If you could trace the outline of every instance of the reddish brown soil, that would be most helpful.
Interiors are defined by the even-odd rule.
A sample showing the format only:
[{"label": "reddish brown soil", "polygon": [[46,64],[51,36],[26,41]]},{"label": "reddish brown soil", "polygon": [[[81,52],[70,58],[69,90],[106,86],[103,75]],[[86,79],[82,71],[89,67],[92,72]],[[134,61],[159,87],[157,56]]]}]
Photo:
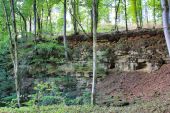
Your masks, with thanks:
[{"label": "reddish brown soil", "polygon": [[122,96],[128,100],[133,100],[138,98],[142,100],[149,100],[159,96],[163,96],[169,92],[170,92],[170,64],[165,64],[157,71],[153,73],[148,74],[150,73],[136,72],[124,72],[110,73],[105,79],[98,83],[97,88],[97,90],[102,100],[102,96],[112,96],[112,97],[119,94],[121,96]]}]

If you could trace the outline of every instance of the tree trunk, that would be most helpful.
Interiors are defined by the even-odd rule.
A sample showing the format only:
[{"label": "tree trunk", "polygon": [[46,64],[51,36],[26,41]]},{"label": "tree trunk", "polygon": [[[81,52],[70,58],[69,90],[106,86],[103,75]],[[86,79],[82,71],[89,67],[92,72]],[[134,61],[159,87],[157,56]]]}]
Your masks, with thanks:
[{"label": "tree trunk", "polygon": [[50,19],[50,23],[51,35],[53,34],[53,30],[52,19],[51,12],[51,8],[49,14]]},{"label": "tree trunk", "polygon": [[138,4],[137,5],[139,6],[138,15],[139,20],[140,24],[140,28],[144,27],[143,26],[143,18],[142,13],[143,15],[142,10],[142,1],[140,0],[138,0]]},{"label": "tree trunk", "polygon": [[18,10],[18,12],[22,19],[24,23],[24,30],[26,38],[27,38],[27,23],[26,19],[22,13]]},{"label": "tree trunk", "polygon": [[96,0],[96,10],[95,8],[96,12],[96,18],[95,16],[96,20],[96,25],[95,23],[96,27],[96,31],[97,29],[99,20],[98,15],[99,15],[98,12],[99,4],[100,0]]},{"label": "tree trunk", "polygon": [[47,15],[46,20],[46,28],[48,28],[48,20],[49,20]]},{"label": "tree trunk", "polygon": [[148,15],[148,9],[147,0],[145,0],[145,17],[148,25],[149,22]]},{"label": "tree trunk", "polygon": [[34,0],[33,11],[34,9],[34,32],[35,44],[36,46],[37,34],[37,24],[36,26],[37,22],[37,11],[36,0]]},{"label": "tree trunk", "polygon": [[48,3],[48,1],[46,0],[47,9],[48,9],[48,14],[46,18],[46,28],[48,28],[48,22],[49,18],[48,20],[49,13],[49,9],[48,6],[49,8]]},{"label": "tree trunk", "polygon": [[96,5],[96,0],[93,0],[93,76],[92,87],[91,100],[91,104],[94,105],[95,103],[96,88],[95,86],[96,82],[96,50],[97,36],[97,31],[96,26],[97,28],[96,21],[97,21],[96,18],[96,7],[97,3]]},{"label": "tree trunk", "polygon": [[168,49],[169,57],[170,55],[170,24],[169,20],[170,16],[169,17],[170,10],[169,12],[170,8],[170,5],[168,4],[168,0],[161,0],[162,8],[163,8],[162,17],[163,23],[164,33],[167,45]]},{"label": "tree trunk", "polygon": [[12,46],[12,38],[11,31],[9,18],[7,13],[7,9],[5,3],[5,2],[6,1],[2,0],[4,11],[6,19],[6,23],[9,34],[11,43]]},{"label": "tree trunk", "polygon": [[41,33],[43,29],[43,23],[44,13],[44,9],[42,8],[41,21]]},{"label": "tree trunk", "polygon": [[118,13],[120,4],[120,0],[118,2],[118,4],[116,4],[116,0],[115,1],[115,30],[118,31],[118,24],[117,26],[118,20]]},{"label": "tree trunk", "polygon": [[136,4],[136,0],[134,0],[134,5],[135,15],[137,28],[141,28],[139,27],[138,16]]},{"label": "tree trunk", "polygon": [[[20,24],[20,26],[19,33],[20,31],[23,37],[23,29],[22,25],[21,26]],[[22,20],[20,16],[19,20],[20,18],[20,23],[21,25],[22,24],[22,23],[21,19]]]},{"label": "tree trunk", "polygon": [[124,6],[125,10],[124,8],[125,12],[125,21],[126,27],[126,31],[128,31],[128,27],[127,18],[127,5],[126,0],[124,0]]},{"label": "tree trunk", "polygon": [[91,10],[90,14],[91,12],[91,36],[93,36],[93,10]]},{"label": "tree trunk", "polygon": [[20,100],[20,90],[19,83],[18,68],[18,56],[17,41],[17,33],[16,22],[15,15],[14,4],[14,0],[10,0],[10,4],[11,10],[12,21],[14,33],[14,72],[15,84],[17,97],[18,107],[21,107]]},{"label": "tree trunk", "polygon": [[46,1],[48,12],[47,21],[46,26],[47,28],[48,22],[48,16],[50,20],[50,31],[52,36],[53,32],[53,27],[52,23],[51,10],[49,6],[49,4],[47,0]]},{"label": "tree trunk", "polygon": [[41,19],[39,15],[37,13],[37,18],[38,30],[38,36],[40,39],[41,29]]},{"label": "tree trunk", "polygon": [[75,35],[78,34],[78,25],[76,20],[77,16],[77,5],[76,0],[71,0],[71,3],[73,11],[73,21],[74,33]]},{"label": "tree trunk", "polygon": [[66,7],[67,9],[66,4],[67,4],[66,0],[64,0],[64,33],[63,40],[65,51],[65,59],[68,60],[67,48],[67,44],[66,33],[66,9],[67,11]]},{"label": "tree trunk", "polygon": [[4,10],[6,21],[6,25],[8,30],[10,42],[10,48],[9,48],[11,56],[11,59],[13,63],[13,65],[15,65],[14,60],[14,56],[13,47],[13,43],[12,34],[10,26],[10,21],[8,16],[7,9],[5,3],[5,2],[6,1],[2,0]]},{"label": "tree trunk", "polygon": [[[70,13],[73,18],[75,18],[75,20],[82,30],[86,37],[90,37],[85,30],[81,24],[81,22],[79,22],[77,18],[76,19],[75,15],[72,14],[71,9],[69,9]],[[77,27],[78,27],[78,26],[77,25]]]},{"label": "tree trunk", "polygon": [[156,26],[156,9],[155,4],[155,0],[153,0],[153,4],[154,4],[153,8],[153,12],[154,24],[153,28],[157,27]]},{"label": "tree trunk", "polygon": [[30,34],[32,31],[32,15],[30,14],[29,26],[30,30],[29,28]]}]

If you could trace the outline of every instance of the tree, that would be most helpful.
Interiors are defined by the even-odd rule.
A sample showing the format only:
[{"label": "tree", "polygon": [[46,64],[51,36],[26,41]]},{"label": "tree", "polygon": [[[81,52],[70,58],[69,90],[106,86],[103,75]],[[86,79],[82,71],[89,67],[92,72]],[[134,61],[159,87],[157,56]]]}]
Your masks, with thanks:
[{"label": "tree", "polygon": [[36,46],[37,44],[37,5],[36,0],[34,0],[33,4],[34,18],[34,36],[35,42],[34,40]]},{"label": "tree", "polygon": [[155,2],[157,1],[153,0],[153,12],[154,24],[153,28],[157,27],[156,26],[156,3]]},{"label": "tree", "polygon": [[97,27],[96,23],[97,25],[96,21],[97,21],[96,15],[96,11],[97,1],[95,0],[93,0],[93,5],[92,9],[93,13],[93,76],[92,87],[91,100],[91,104],[94,105],[95,103],[95,95],[96,91],[95,91],[96,77],[96,50],[97,36]]},{"label": "tree", "polygon": [[13,44],[12,39],[12,35],[10,26],[10,22],[9,17],[7,11],[6,4],[5,6],[5,2],[6,1],[2,0],[2,2],[4,10],[6,21],[6,25],[8,30],[10,41],[10,47],[11,45],[10,49],[12,61],[14,61],[13,57],[14,59],[13,51],[13,47],[12,49]]},{"label": "tree", "polygon": [[18,54],[17,39],[17,33],[16,20],[15,15],[14,4],[14,0],[10,0],[11,13],[12,21],[14,36],[14,44],[13,42],[14,46],[14,58],[13,62],[14,68],[14,72],[15,84],[17,97],[18,107],[20,107],[21,106],[20,101],[20,90],[19,83],[18,68]]},{"label": "tree", "polygon": [[120,4],[120,0],[118,0],[118,2],[117,4],[117,0],[115,0],[115,30],[118,31],[118,24],[117,26],[118,22],[118,13]]},{"label": "tree", "polygon": [[137,28],[139,28],[139,24],[137,11],[136,0],[134,0],[133,3],[134,8],[135,12],[135,15]]},{"label": "tree", "polygon": [[127,4],[126,0],[124,0],[124,5],[125,17],[126,30],[127,31],[128,31],[128,27],[127,18],[128,20],[127,13]]},{"label": "tree", "polygon": [[136,23],[138,29],[141,28],[142,28],[143,22],[142,9],[142,1],[140,0],[130,0],[130,13],[132,14],[132,18]]},{"label": "tree", "polygon": [[29,31],[31,34],[32,30],[32,14],[31,12],[29,19]]},{"label": "tree", "polygon": [[64,0],[64,33],[63,38],[65,51],[65,59],[68,60],[67,46],[66,32],[66,13],[67,7],[66,6],[67,2],[68,1]]},{"label": "tree", "polygon": [[79,0],[71,0],[71,4],[73,12],[73,20],[72,18],[73,22],[74,32],[75,35],[78,34],[78,24],[76,18],[77,20],[78,14],[78,8],[79,8],[78,4]]},{"label": "tree", "polygon": [[[50,1],[46,0],[47,10],[48,10],[47,23],[46,24],[48,24],[48,16],[50,19],[50,26],[51,36],[53,32],[52,18],[51,15],[51,11],[52,5],[51,4],[52,0]],[[47,26],[48,25],[46,25],[46,26]]]},{"label": "tree", "polygon": [[27,23],[26,19],[22,13],[21,13],[19,9],[17,11],[18,13],[21,17],[24,23],[24,30],[26,38],[27,38]]},{"label": "tree", "polygon": [[139,25],[139,28],[142,28],[143,24],[143,19],[142,6],[142,0],[138,0],[136,1],[137,5],[136,3],[137,7],[137,16],[139,23],[140,27]]},{"label": "tree", "polygon": [[[86,37],[89,37],[89,35],[87,34],[80,21],[80,17],[78,17],[79,16],[79,13],[78,13],[79,11],[78,11],[79,6],[78,5],[75,5],[75,4],[78,4],[78,3],[73,3],[73,1],[71,0],[69,1],[72,8],[69,8],[70,15],[72,16],[72,23],[73,23],[73,27],[74,27],[74,33],[75,35],[79,34],[79,30],[78,27],[80,27],[84,34],[86,35]],[[71,10],[75,10],[75,9],[73,9],[74,7],[76,7],[76,11],[75,12]],[[74,0],[74,2],[76,2],[76,0]],[[77,0],[77,2],[79,2],[79,0]],[[74,4],[75,6],[73,6]],[[72,12],[73,12],[73,13]]]},{"label": "tree", "polygon": [[[99,16],[98,12],[99,4],[100,0],[96,0],[95,5],[96,3],[95,8],[95,17],[96,15],[95,19],[96,17],[95,21],[96,19],[95,23],[96,21],[95,26],[97,30],[99,18],[97,17],[99,17],[98,14]],[[94,25],[93,27],[94,23],[93,21],[95,20],[93,18],[94,14],[93,9],[94,7],[92,2],[92,7],[90,13],[91,11],[91,16],[90,14],[91,18],[91,35],[93,35],[93,29]],[[88,5],[90,3],[91,6],[91,2],[88,1]],[[89,5],[88,6],[89,8]]]},{"label": "tree", "polygon": [[145,17],[148,25],[149,22],[148,17],[148,5],[147,0],[145,0]]},{"label": "tree", "polygon": [[161,0],[162,8],[163,10],[162,15],[163,25],[164,33],[167,45],[168,49],[169,57],[170,55],[170,20],[169,22],[170,17],[169,12],[170,14],[170,5],[167,3],[169,3],[168,0]]}]

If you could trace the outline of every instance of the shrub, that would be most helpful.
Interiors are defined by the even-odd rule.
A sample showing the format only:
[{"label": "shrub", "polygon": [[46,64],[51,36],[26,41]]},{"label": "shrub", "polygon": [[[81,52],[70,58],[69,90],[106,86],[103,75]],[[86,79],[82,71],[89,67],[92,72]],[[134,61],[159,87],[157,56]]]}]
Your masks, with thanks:
[{"label": "shrub", "polygon": [[61,104],[63,102],[62,99],[62,98],[54,96],[44,96],[40,99],[39,104],[39,105],[43,105],[44,106],[48,105]]}]

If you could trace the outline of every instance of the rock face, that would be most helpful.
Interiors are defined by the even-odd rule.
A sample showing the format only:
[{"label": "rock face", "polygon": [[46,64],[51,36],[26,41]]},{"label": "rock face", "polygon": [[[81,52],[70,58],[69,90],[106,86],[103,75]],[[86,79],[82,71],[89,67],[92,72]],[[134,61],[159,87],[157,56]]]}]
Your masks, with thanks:
[{"label": "rock face", "polygon": [[[111,69],[114,69],[122,71],[137,71],[152,72],[160,68],[160,67],[163,63],[167,55],[166,47],[162,32],[157,34],[153,36],[148,33],[149,34],[142,34],[138,36],[125,37],[125,36],[121,38],[117,41],[118,40],[114,41],[100,40],[105,38],[101,38],[98,42],[97,51],[97,62],[98,70],[104,72],[104,73]],[[77,65],[77,67],[81,67],[85,68],[80,70],[85,72],[86,68],[89,72],[92,71],[92,42],[90,41],[78,41],[76,42],[70,41],[70,47],[72,50],[71,56],[74,62],[73,65]],[[80,62],[82,63],[77,64],[75,63]],[[78,70],[74,69],[72,70],[76,71]]]},{"label": "rock face", "polygon": [[[119,37],[114,40],[108,40],[103,37],[99,39],[98,38],[97,47],[97,77],[98,77],[97,81],[101,81],[110,71],[115,70],[129,72],[134,72],[134,71],[151,73],[159,69],[165,62],[166,56],[167,56],[167,52],[164,37],[162,32],[156,30],[151,32],[135,33],[135,35],[128,35],[123,34],[122,37]],[[70,56],[71,61],[66,64],[60,66],[59,68],[60,72],[66,73],[68,75],[72,76],[76,76],[78,82],[77,87],[80,90],[90,90],[91,86],[92,74],[92,41],[90,40],[78,40],[78,36],[77,36],[76,40],[69,39],[71,40],[69,40]],[[114,34],[114,37],[118,36]],[[101,35],[104,36],[106,35]]]},{"label": "rock face", "polygon": [[[166,46],[162,30],[157,29],[152,31],[148,30],[140,31],[130,31],[129,33],[123,32],[116,33],[110,34],[99,34],[97,42],[97,81],[99,82],[103,80],[109,73],[116,70],[117,71],[134,72],[134,71],[151,73],[157,70],[165,63],[167,54]],[[69,46],[69,62],[60,63],[56,62],[59,57],[56,50],[52,50],[52,52],[47,55],[43,52],[39,51],[39,55],[43,56],[47,56],[45,64],[44,59],[38,61],[44,63],[44,65],[40,63],[36,65],[30,66],[29,71],[25,74],[31,75],[35,75],[36,71],[39,73],[44,73],[48,72],[48,76],[64,75],[71,76],[76,78],[76,89],[81,92],[85,90],[86,91],[91,91],[92,71],[92,51],[93,53],[92,46],[93,44],[91,38],[82,38],[83,36],[75,36],[68,38]]]}]

